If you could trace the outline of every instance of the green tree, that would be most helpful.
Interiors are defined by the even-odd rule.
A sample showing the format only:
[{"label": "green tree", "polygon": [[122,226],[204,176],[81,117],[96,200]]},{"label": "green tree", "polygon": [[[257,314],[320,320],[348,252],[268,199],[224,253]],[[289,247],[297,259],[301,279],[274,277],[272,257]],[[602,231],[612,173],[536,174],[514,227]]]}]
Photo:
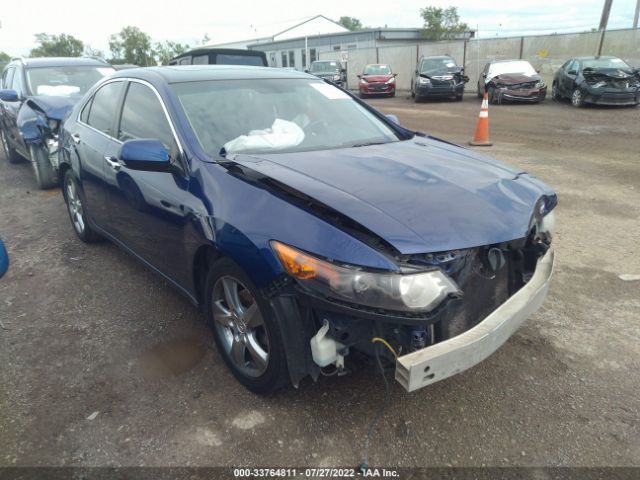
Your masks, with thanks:
[{"label": "green tree", "polygon": [[424,23],[423,36],[431,40],[441,40],[455,37],[459,34],[469,31],[469,27],[466,23],[461,22],[457,11],[457,7],[440,8],[438,7],[428,6],[419,10]]},{"label": "green tree", "polygon": [[84,55],[92,57],[96,57],[103,58],[104,60],[105,56],[104,53],[100,50],[99,49],[95,49],[89,45],[85,45],[84,51]]},{"label": "green tree", "polygon": [[200,43],[201,45],[205,45],[209,43],[211,39],[207,32],[205,32],[202,38]]},{"label": "green tree", "polygon": [[165,41],[164,43],[156,42],[154,48],[154,56],[158,63],[164,65],[168,64],[170,59],[185,52],[189,49],[189,45],[185,44],[178,43],[170,41]]},{"label": "green tree", "polygon": [[39,33],[35,35],[38,46],[30,51],[30,57],[76,57],[83,55],[84,43],[71,35],[62,34],[58,35],[51,35],[44,33]]},{"label": "green tree", "polygon": [[342,16],[338,21],[339,24],[351,31],[362,30],[363,26],[360,20],[354,17]]},{"label": "green tree", "polygon": [[0,51],[0,63],[6,63],[10,61],[11,60],[11,56],[6,53],[2,51]]},{"label": "green tree", "polygon": [[148,66],[154,64],[152,45],[150,36],[134,26],[126,26],[118,34],[112,34],[109,38],[109,48],[112,54],[112,63],[128,63],[140,66]]}]

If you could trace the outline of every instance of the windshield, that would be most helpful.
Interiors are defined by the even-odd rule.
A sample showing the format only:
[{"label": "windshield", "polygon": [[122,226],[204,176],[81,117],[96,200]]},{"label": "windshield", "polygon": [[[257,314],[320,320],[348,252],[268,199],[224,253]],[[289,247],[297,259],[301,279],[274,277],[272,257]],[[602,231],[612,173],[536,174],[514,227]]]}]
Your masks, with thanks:
[{"label": "windshield", "polygon": [[339,73],[341,68],[339,62],[331,61],[325,62],[312,62],[310,69],[310,73]]},{"label": "windshield", "polygon": [[391,68],[387,65],[367,65],[363,71],[363,75],[391,75]]},{"label": "windshield", "polygon": [[537,75],[537,73],[530,63],[526,61],[516,61],[512,62],[502,62],[491,64],[487,76],[489,78],[505,74],[523,74],[529,76]]},{"label": "windshield", "polygon": [[248,80],[223,80],[177,83],[171,85],[204,151],[214,158],[227,153],[263,153],[294,152],[358,146],[366,144],[399,141],[393,130],[341,90],[324,82],[305,79],[252,79]]},{"label": "windshield", "polygon": [[597,59],[588,59],[582,61],[583,65],[583,69],[591,68],[596,69],[626,69],[630,70],[632,68],[622,60],[618,58],[599,58]]},{"label": "windshield", "polygon": [[93,66],[61,66],[59,67],[37,67],[27,69],[26,73],[27,85],[30,95],[62,96],[81,95],[86,93],[99,79],[116,71],[110,66],[99,67]]},{"label": "windshield", "polygon": [[447,70],[451,68],[456,67],[456,62],[451,58],[448,57],[444,58],[429,58],[423,59],[420,68],[420,73],[423,73],[441,70]]}]

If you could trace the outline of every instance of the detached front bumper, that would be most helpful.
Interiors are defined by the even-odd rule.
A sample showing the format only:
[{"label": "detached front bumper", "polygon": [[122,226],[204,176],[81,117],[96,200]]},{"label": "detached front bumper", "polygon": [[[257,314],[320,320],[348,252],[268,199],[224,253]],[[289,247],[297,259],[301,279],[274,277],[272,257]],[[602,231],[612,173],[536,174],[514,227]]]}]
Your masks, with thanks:
[{"label": "detached front bumper", "polygon": [[538,260],[535,271],[530,281],[498,308],[473,328],[457,336],[433,345],[399,357],[396,362],[396,380],[410,392],[461,372],[474,366],[488,357],[507,341],[526,319],[540,307],[546,297],[554,267],[554,251],[550,248],[545,255]]}]

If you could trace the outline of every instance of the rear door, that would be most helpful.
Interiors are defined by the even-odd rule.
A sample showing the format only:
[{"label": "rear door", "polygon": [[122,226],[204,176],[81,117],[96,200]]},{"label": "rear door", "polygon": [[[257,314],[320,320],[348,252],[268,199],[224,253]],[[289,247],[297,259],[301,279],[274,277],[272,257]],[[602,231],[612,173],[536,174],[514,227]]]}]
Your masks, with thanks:
[{"label": "rear door", "polygon": [[[141,81],[131,80],[128,86],[120,116],[117,139],[118,145],[108,146],[107,155],[112,157],[105,172],[108,188],[110,224],[113,228],[113,234],[130,249],[160,271],[179,283],[184,284],[189,278],[190,267],[186,259],[185,248],[188,236],[188,215],[191,195],[188,191],[187,167],[171,122],[159,94],[151,85]],[[129,168],[116,157],[121,143],[134,139],[156,139],[161,141],[169,152],[176,168],[176,173],[137,171]]]},{"label": "rear door", "polygon": [[80,177],[87,210],[94,223],[109,232],[105,177],[104,173],[106,165],[105,153],[107,146],[114,136],[118,107],[121,102],[123,92],[124,82],[119,80],[106,83],[98,89],[89,101],[82,107],[76,131],[72,133],[72,144],[80,161],[79,165]]}]

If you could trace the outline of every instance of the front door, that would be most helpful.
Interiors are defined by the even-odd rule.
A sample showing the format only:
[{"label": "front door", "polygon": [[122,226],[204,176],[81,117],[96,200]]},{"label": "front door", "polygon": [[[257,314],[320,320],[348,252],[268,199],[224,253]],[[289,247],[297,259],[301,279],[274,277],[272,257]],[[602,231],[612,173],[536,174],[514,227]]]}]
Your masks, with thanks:
[{"label": "front door", "polygon": [[[188,191],[185,165],[168,117],[159,96],[153,88],[145,83],[132,80],[128,86],[119,122],[117,140],[108,145],[104,155],[107,159],[105,173],[108,189],[110,224],[114,235],[130,249],[160,271],[183,285],[189,278],[191,269],[186,260],[185,250],[188,236],[185,231],[189,227],[188,218],[191,195]],[[117,157],[121,143],[133,139],[158,139],[166,146],[176,167],[176,173],[137,171],[129,168]]]}]

